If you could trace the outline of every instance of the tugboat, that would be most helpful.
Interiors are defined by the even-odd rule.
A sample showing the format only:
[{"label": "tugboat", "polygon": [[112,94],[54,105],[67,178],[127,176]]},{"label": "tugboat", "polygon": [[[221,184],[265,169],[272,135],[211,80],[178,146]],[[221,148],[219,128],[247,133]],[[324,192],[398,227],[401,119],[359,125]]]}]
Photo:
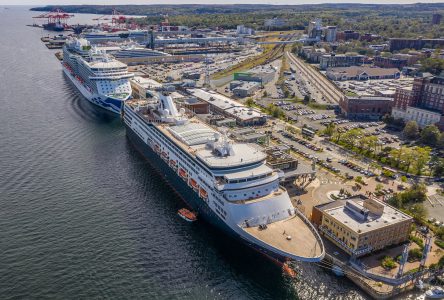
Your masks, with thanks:
[{"label": "tugboat", "polygon": [[183,208],[178,211],[178,215],[183,219],[188,222],[193,222],[197,221],[197,214],[185,208]]}]

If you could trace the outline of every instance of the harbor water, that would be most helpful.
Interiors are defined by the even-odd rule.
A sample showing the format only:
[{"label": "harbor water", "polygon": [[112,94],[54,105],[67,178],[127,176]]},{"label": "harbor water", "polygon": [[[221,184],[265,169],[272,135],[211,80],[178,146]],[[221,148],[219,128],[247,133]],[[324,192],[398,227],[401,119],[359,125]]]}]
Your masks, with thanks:
[{"label": "harbor water", "polygon": [[[183,221],[176,213],[185,204],[159,177],[155,171],[129,143],[120,118],[93,106],[81,96],[64,76],[54,50],[48,50],[39,39],[48,33],[39,28],[24,26],[32,23],[32,16],[39,13],[18,6],[8,8],[0,7],[0,29],[2,40],[0,44],[0,261],[0,299],[98,299],[103,298],[138,299],[365,299],[365,295],[347,279],[335,277],[330,270],[314,265],[301,264],[297,269],[297,279],[287,279],[278,267],[264,257],[233,240],[201,221],[191,224]],[[92,15],[77,15],[71,24],[91,22]]]}]

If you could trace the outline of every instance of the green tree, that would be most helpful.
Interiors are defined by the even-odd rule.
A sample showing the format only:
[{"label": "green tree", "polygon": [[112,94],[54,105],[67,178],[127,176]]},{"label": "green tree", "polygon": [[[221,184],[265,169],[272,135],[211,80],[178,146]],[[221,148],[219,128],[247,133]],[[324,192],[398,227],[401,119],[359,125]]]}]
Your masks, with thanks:
[{"label": "green tree", "polygon": [[419,128],[417,123],[415,122],[417,121],[410,121],[408,122],[407,122],[404,128],[403,133],[404,137],[411,140],[416,138],[418,136],[419,132]]},{"label": "green tree", "polygon": [[425,58],[420,61],[421,65],[421,69],[420,70],[424,72],[429,72],[435,75],[439,75],[444,69],[444,59],[432,57],[428,57],[430,58]]},{"label": "green tree", "polygon": [[440,138],[441,134],[438,128],[434,125],[427,125],[421,132],[420,137],[420,141],[425,144],[432,146],[436,146]]},{"label": "green tree", "polygon": [[245,104],[247,105],[245,106],[252,107],[253,107],[255,103],[253,99],[254,98],[249,97],[248,99],[247,97]]}]

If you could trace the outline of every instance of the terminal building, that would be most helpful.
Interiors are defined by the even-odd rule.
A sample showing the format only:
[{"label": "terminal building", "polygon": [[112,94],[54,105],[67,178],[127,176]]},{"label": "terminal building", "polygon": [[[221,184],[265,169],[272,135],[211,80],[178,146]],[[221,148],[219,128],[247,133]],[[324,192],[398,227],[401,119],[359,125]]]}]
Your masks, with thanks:
[{"label": "terminal building", "polygon": [[410,227],[413,222],[412,217],[388,205],[373,198],[368,198],[362,195],[346,199],[334,201],[313,207],[312,216],[312,220],[318,227],[323,236],[332,242],[337,246],[352,256],[359,257],[387,247],[393,245],[397,245],[408,241],[410,231]]},{"label": "terminal building", "polygon": [[235,119],[238,126],[260,126],[266,124],[267,117],[259,111],[253,108],[249,108],[242,104],[216,92],[202,89],[195,88],[193,89],[187,89],[188,93],[198,99],[206,102],[209,104],[210,112],[230,118]]},{"label": "terminal building", "polygon": [[134,96],[135,96],[142,99],[150,98],[154,96],[158,90],[162,88],[162,84],[152,79],[140,76],[136,76],[129,80],[131,81],[130,82]]}]

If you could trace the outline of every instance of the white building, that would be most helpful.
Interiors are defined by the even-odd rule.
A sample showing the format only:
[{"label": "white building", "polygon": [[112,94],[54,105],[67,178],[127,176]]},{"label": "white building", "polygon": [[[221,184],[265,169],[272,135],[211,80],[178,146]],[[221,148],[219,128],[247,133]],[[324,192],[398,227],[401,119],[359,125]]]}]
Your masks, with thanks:
[{"label": "white building", "polygon": [[254,29],[247,27],[246,27],[243,25],[237,25],[236,34],[241,35],[254,35],[255,33]]},{"label": "white building", "polygon": [[420,108],[413,107],[409,106],[406,110],[404,110],[397,108],[392,108],[392,116],[396,119],[402,119],[406,122],[411,121],[415,121],[421,129],[422,128],[428,125],[436,124],[440,121],[441,117],[441,113]]}]

